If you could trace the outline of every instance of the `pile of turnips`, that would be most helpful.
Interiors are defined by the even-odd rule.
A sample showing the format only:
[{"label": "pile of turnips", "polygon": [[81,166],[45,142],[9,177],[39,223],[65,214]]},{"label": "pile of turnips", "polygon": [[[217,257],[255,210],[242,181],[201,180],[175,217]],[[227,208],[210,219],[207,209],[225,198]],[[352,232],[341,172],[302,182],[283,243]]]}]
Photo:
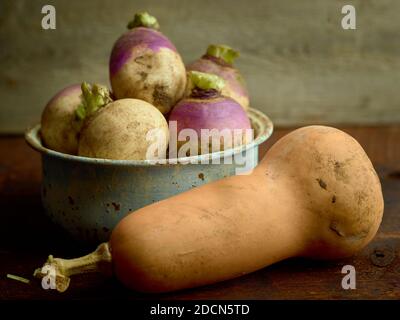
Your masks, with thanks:
[{"label": "pile of turnips", "polygon": [[[147,134],[153,130],[161,132],[162,141],[155,157],[165,158],[169,144],[183,148],[189,137],[184,135],[187,130],[194,132],[200,136],[202,130],[230,133],[236,138],[228,143],[219,135],[218,147],[222,150],[250,142],[245,132],[252,128],[246,112],[249,106],[249,96],[242,76],[232,63],[239,53],[226,45],[210,45],[202,57],[186,67],[175,47],[168,38],[159,31],[159,25],[155,17],[145,12],[135,14],[133,21],[128,24],[128,31],[117,40],[112,49],[109,64],[109,74],[112,91],[103,85],[83,83],[69,86],[57,93],[48,103],[43,112],[41,122],[41,135],[44,146],[63,153],[96,158],[123,160],[142,160],[148,157],[148,150],[153,141]],[[205,142],[195,140],[195,153],[203,154],[214,150],[215,141],[212,136]],[[175,124],[177,134],[170,135],[171,122]],[[184,151],[184,155],[193,154],[193,142],[190,148]]]}]

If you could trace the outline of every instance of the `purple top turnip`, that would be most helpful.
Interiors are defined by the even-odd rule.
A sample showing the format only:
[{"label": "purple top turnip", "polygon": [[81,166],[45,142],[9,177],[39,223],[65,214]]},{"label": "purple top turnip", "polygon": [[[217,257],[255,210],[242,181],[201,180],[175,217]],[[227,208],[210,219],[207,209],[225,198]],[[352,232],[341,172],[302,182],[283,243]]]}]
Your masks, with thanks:
[{"label": "purple top turnip", "polygon": [[[228,97],[221,95],[221,91],[224,85],[224,80],[215,75],[203,73],[191,70],[188,74],[191,82],[191,91],[190,96],[181,100],[174,108],[171,112],[169,118],[170,128],[176,123],[178,140],[177,145],[179,150],[187,141],[179,141],[179,134],[185,129],[191,129],[196,132],[198,139],[195,143],[197,147],[192,148],[186,154],[194,155],[193,150],[197,151],[201,154],[208,153],[212,151],[226,150],[232,147],[250,142],[246,130],[251,129],[250,121],[246,113],[238,102]],[[231,138],[230,141],[225,139],[229,138],[229,134]],[[219,144],[215,146],[215,141]],[[209,130],[207,133],[203,130]],[[214,138],[218,139],[213,142]]]},{"label": "purple top turnip", "polygon": [[234,59],[239,56],[239,53],[226,45],[210,45],[207,50],[206,54],[199,59],[188,66],[187,65],[187,70],[198,71],[206,73],[214,74],[224,79],[225,85],[222,91],[222,95],[235,99],[246,111],[249,106],[249,97],[245,82],[241,74],[233,65]]},{"label": "purple top turnip", "polygon": [[164,114],[168,113],[170,110],[183,96],[186,84],[186,70],[181,58],[176,49],[169,39],[157,30],[159,27],[157,20],[152,16],[147,13],[140,13],[135,15],[134,20],[127,26],[130,30],[121,36],[115,43],[111,54],[109,66],[110,78],[112,89],[114,94],[117,99],[128,98],[134,98],[146,101],[158,108]]},{"label": "purple top turnip", "polygon": [[55,95],[47,104],[42,114],[41,123],[41,137],[45,146],[51,149],[61,152],[71,154],[76,154],[78,149],[78,140],[79,132],[86,117],[93,113],[99,108],[112,101],[108,89],[100,85],[95,84],[92,86],[84,82],[82,85],[76,84],[66,87]]}]

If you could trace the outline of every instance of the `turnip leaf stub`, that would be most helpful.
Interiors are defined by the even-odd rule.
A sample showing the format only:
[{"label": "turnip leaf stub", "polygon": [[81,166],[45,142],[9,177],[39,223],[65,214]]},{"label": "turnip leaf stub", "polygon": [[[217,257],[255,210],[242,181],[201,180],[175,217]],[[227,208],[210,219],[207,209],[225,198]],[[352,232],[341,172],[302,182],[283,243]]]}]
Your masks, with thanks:
[{"label": "turnip leaf stub", "polygon": [[215,75],[196,71],[190,71],[188,74],[192,84],[193,89],[194,88],[198,88],[204,90],[214,90],[219,91],[224,87],[225,83],[223,79]]},{"label": "turnip leaf stub", "polygon": [[132,29],[138,27],[144,27],[153,29],[158,30],[160,27],[158,22],[156,18],[148,13],[146,12],[142,12],[140,13],[136,13],[133,20],[129,23],[127,27],[128,29]]},{"label": "turnip leaf stub", "polygon": [[82,103],[77,107],[76,111],[76,115],[79,120],[83,120],[87,117],[94,113],[99,109],[103,107],[109,103],[113,101],[110,94],[109,90],[105,87],[101,85],[95,84],[91,85],[85,82],[83,82],[81,86],[82,94]]},{"label": "turnip leaf stub", "polygon": [[239,52],[226,45],[210,45],[207,50],[206,54],[213,57],[221,59],[225,62],[229,64],[233,64],[234,60],[238,57],[239,57]]}]

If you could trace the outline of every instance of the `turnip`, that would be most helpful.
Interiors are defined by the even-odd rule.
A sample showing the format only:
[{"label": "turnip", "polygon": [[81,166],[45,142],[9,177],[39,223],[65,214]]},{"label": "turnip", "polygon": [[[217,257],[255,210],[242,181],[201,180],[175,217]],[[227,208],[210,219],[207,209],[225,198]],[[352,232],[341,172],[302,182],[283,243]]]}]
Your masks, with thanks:
[{"label": "turnip", "polygon": [[78,149],[78,136],[84,120],[86,117],[93,113],[99,108],[112,101],[109,91],[106,87],[95,84],[91,86],[85,82],[81,85],[75,84],[67,87],[56,94],[47,104],[42,114],[41,125],[41,135],[44,145],[49,148],[63,153],[76,154]]},{"label": "turnip", "polygon": [[143,100],[126,98],[114,101],[97,112],[87,120],[81,130],[78,151],[78,155],[95,158],[122,160],[143,160],[148,158],[147,153],[149,149],[155,142],[151,135],[152,132],[161,133],[161,135],[155,135],[153,138],[161,137],[162,141],[158,144],[157,157],[164,157],[168,144],[169,134],[167,121],[158,109]]},{"label": "turnip", "polygon": [[[224,86],[224,80],[218,76],[195,71],[188,72],[191,91],[190,96],[180,101],[171,112],[169,117],[170,127],[176,124],[178,141],[176,142],[180,150],[184,144],[191,149],[186,154],[194,155],[194,150],[199,151],[201,154],[228,149],[234,146],[250,142],[248,133],[251,129],[251,125],[246,113],[237,101],[220,94]],[[185,143],[187,139],[182,139],[185,134],[183,130],[190,134],[190,131],[194,131],[199,139],[194,144]],[[182,155],[182,149],[178,152]],[[209,134],[209,139],[207,135],[207,129]]]},{"label": "turnip", "polygon": [[183,96],[186,84],[186,74],[185,67],[180,56],[175,47],[168,38],[158,31],[159,27],[157,19],[145,12],[136,14],[133,21],[128,25],[129,31],[122,35],[116,42],[112,50],[109,67],[111,85],[116,98],[120,99],[125,98],[134,98],[146,101],[158,108],[164,114],[168,113],[170,110]]},{"label": "turnip", "polygon": [[199,59],[188,66],[187,70],[199,71],[201,72],[214,74],[219,76],[225,80],[225,86],[222,90],[222,94],[235,100],[246,110],[249,106],[249,97],[245,82],[241,74],[233,65],[234,59],[239,56],[239,53],[228,46],[224,45],[210,45],[207,50],[206,54]]}]

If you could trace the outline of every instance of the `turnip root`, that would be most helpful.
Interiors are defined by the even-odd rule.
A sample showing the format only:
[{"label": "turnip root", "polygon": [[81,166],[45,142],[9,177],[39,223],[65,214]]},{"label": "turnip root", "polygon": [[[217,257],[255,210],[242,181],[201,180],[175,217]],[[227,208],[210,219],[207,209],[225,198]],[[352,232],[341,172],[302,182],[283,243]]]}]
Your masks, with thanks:
[{"label": "turnip root", "polygon": [[95,84],[91,86],[85,82],[81,85],[76,84],[65,88],[55,95],[47,104],[42,114],[41,125],[41,135],[44,145],[49,148],[61,152],[71,154],[76,154],[78,150],[78,140],[79,132],[82,126],[84,118],[95,112],[99,108],[112,101],[108,89],[100,85]]},{"label": "turnip root", "polygon": [[[178,142],[177,140],[178,149],[187,143],[185,139],[179,139],[179,135],[186,129],[190,129],[195,131],[198,138],[195,142],[196,145],[190,145],[193,141],[188,141],[188,147],[188,154],[193,155],[193,150],[202,154],[214,151],[219,151],[250,142],[252,136],[248,134],[251,129],[250,121],[242,107],[235,100],[221,95],[221,90],[224,86],[224,80],[216,75],[208,74],[195,71],[191,71],[188,73],[190,81],[191,92],[190,96],[180,101],[171,112],[169,118],[170,125],[175,122],[177,127]],[[208,138],[205,130],[208,130],[210,138]]]},{"label": "turnip root", "polygon": [[[125,217],[113,230],[110,241],[101,245],[95,253],[80,259],[68,260],[51,258],[46,264],[55,268],[58,277],[65,285],[73,274],[108,266],[122,283],[131,289],[148,292],[165,292],[209,284],[243,275],[291,257],[307,257],[319,259],[336,259],[350,256],[365,247],[375,236],[382,218],[384,203],[379,179],[368,157],[356,140],[340,130],[322,126],[311,126],[296,130],[279,140],[268,152],[258,167],[249,175],[232,176],[188,191],[138,210]],[[43,276],[43,272],[39,269],[36,276]],[[67,287],[59,285],[59,289],[63,291]]]},{"label": "turnip root", "polygon": [[239,53],[228,46],[224,45],[210,45],[207,50],[206,54],[199,59],[188,66],[187,70],[199,71],[201,72],[214,74],[224,79],[226,84],[222,90],[222,95],[229,97],[235,100],[246,110],[249,106],[249,96],[245,82],[243,77],[237,69],[233,65],[235,58],[238,57]]},{"label": "turnip root", "polygon": [[[157,151],[158,156],[164,158],[168,144],[169,134],[167,121],[157,108],[144,101],[136,99],[120,99],[109,104],[88,119],[81,130],[78,151],[78,155],[95,158],[122,160],[144,160],[150,146],[156,142],[146,135],[152,130],[156,133],[159,131],[162,141]],[[158,135],[153,137],[157,139]]]},{"label": "turnip root", "polygon": [[157,20],[152,16],[147,13],[140,13],[135,15],[134,20],[127,26],[130,30],[123,35],[116,41],[111,54],[109,67],[111,84],[113,91],[117,99],[128,98],[134,98],[146,101],[158,108],[164,114],[168,113],[169,111],[184,94],[186,83],[186,74],[185,67],[179,54],[170,40],[157,30],[159,27]]}]

